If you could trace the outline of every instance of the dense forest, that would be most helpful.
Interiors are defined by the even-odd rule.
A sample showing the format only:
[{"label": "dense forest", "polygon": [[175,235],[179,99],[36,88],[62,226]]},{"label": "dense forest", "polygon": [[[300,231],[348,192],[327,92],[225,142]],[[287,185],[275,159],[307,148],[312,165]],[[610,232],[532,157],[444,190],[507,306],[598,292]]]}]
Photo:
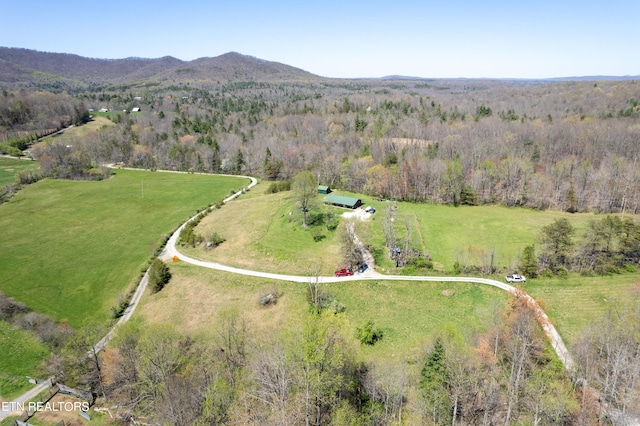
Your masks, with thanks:
[{"label": "dense forest", "polygon": [[[41,132],[83,119],[79,108],[126,110],[141,108],[141,112],[119,114],[114,119],[118,124],[74,145],[78,152],[66,157],[82,158],[91,164],[121,163],[137,167],[248,174],[270,179],[290,179],[303,169],[312,171],[320,183],[384,198],[425,202],[459,204],[501,203],[505,205],[578,212],[582,211],[637,213],[640,209],[640,185],[637,156],[640,140],[640,87],[636,81],[597,82],[389,81],[384,80],[288,84],[241,82],[216,85],[210,88],[176,87],[154,91],[118,90],[113,92],[79,93],[73,98],[50,104],[45,94],[29,95],[5,91],[0,101],[4,146],[30,123]],[[33,153],[38,157],[57,150],[53,142]],[[42,117],[68,117],[52,123]],[[64,156],[51,155],[64,163]]]},{"label": "dense forest", "polygon": [[[102,165],[116,163],[140,168],[251,175],[274,181],[292,180],[300,171],[310,171],[319,183],[380,198],[457,205],[495,204],[561,211],[640,214],[640,84],[636,81],[511,81],[403,79],[391,80],[334,80],[297,73],[293,78],[201,79],[199,71],[180,65],[171,79],[68,84],[58,79],[46,86],[20,87],[0,83],[0,153],[33,156],[45,177],[97,179],[108,176]],[[242,316],[230,313],[219,327],[215,345],[184,335],[168,327],[141,330],[132,325],[122,330],[104,354],[93,353],[87,363],[84,355],[105,331],[91,326],[74,334],[33,315],[3,296],[0,300],[2,318],[26,329],[38,329],[55,350],[47,370],[68,383],[85,388],[155,422],[177,424],[378,424],[604,424],[616,413],[638,409],[640,362],[637,306],[623,307],[594,324],[573,347],[578,368],[571,377],[554,356],[536,322],[535,313],[522,299],[514,296],[482,335],[466,336],[442,332],[419,359],[395,365],[357,362],[353,337],[347,332],[341,314],[325,308],[313,310],[294,328],[265,339],[252,335]],[[542,231],[541,257],[522,256],[522,268],[531,276],[541,273],[606,273],[637,264],[640,257],[640,226],[630,218],[607,216],[590,224],[585,238],[576,242],[567,222],[557,221]],[[100,113],[114,122],[70,145],[38,138],[69,126],[84,123]],[[375,329],[364,330],[365,337],[371,337]]]}]

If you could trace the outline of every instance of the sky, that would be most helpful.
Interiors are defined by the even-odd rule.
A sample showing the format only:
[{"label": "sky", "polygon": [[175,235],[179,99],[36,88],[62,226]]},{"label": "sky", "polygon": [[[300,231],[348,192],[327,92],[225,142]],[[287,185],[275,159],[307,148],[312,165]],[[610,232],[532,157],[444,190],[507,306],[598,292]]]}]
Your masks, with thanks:
[{"label": "sky", "polygon": [[363,78],[396,75],[431,78],[541,78],[606,75],[613,76],[640,75],[640,0],[577,1],[573,0],[421,0],[356,1],[344,0],[309,1],[251,0],[138,0],[80,1],[2,0],[0,7],[0,46],[25,48],[48,52],[69,53],[87,57],[115,59],[130,57],[156,58],[172,56],[185,61],[235,52],[285,64],[325,77],[344,78]]}]

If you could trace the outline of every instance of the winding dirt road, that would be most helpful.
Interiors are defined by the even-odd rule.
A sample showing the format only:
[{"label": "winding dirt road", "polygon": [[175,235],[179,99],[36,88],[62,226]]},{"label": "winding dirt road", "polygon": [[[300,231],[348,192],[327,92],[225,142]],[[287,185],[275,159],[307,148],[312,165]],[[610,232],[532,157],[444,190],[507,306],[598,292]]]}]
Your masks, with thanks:
[{"label": "winding dirt road", "polygon": [[[161,259],[167,261],[177,258],[181,261],[201,267],[229,272],[238,274],[292,282],[306,283],[317,278],[321,283],[329,283],[343,281],[377,280],[455,282],[478,283],[493,286],[526,299],[527,304],[535,310],[539,321],[553,348],[567,370],[571,372],[575,363],[561,337],[543,310],[532,297],[510,285],[500,281],[485,278],[440,276],[408,276],[380,274],[374,270],[371,255],[369,261],[370,267],[366,272],[344,277],[315,277],[270,273],[237,268],[213,262],[199,260],[185,255],[179,252],[176,245],[181,231],[188,222],[187,222],[175,231],[167,242],[165,249],[160,255]],[[224,200],[225,203],[233,199],[243,192],[239,192]],[[252,182],[247,188],[253,187],[257,182],[253,177]],[[357,236],[353,232],[353,237],[360,246]]]},{"label": "winding dirt road", "polygon": [[[365,272],[346,277],[315,277],[279,274],[256,271],[237,268],[213,262],[203,261],[186,256],[179,252],[176,245],[180,233],[187,223],[194,219],[197,214],[182,225],[173,233],[168,241],[164,250],[159,257],[163,260],[168,261],[176,257],[181,261],[202,267],[244,275],[286,281],[304,283],[317,279],[324,283],[344,281],[376,280],[455,282],[479,283],[492,286],[527,299],[527,303],[536,310],[538,319],[558,356],[567,370],[571,371],[574,366],[574,362],[562,339],[546,314],[530,296],[519,291],[514,287],[503,282],[484,278],[466,277],[409,276],[387,275],[381,274],[375,271],[373,266],[372,257],[369,257],[370,268]],[[148,281],[148,271],[140,282],[128,306],[123,315],[110,331],[94,346],[97,351],[103,350],[113,336],[118,326],[128,321],[134,312],[146,288]],[[19,402],[28,401],[36,390],[42,390],[48,385],[44,384],[31,390],[9,403],[11,407],[17,407]],[[225,203],[241,195],[245,190],[241,190],[222,201]],[[249,189],[257,184],[257,179],[247,176],[236,176],[248,178],[252,181],[245,189]],[[5,410],[6,404],[0,412],[0,420],[11,414],[10,410]],[[358,243],[357,236],[353,233],[354,240]]]}]

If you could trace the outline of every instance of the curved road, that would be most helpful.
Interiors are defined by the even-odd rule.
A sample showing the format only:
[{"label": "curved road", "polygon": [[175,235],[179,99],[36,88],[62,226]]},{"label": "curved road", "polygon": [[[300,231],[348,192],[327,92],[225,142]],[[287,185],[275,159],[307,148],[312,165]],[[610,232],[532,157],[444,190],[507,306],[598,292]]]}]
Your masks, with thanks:
[{"label": "curved road", "polygon": [[[317,277],[320,282],[329,283],[343,281],[374,280],[430,281],[443,282],[463,282],[483,284],[493,286],[513,294],[526,298],[527,304],[535,310],[541,326],[548,337],[556,353],[567,370],[571,371],[574,366],[574,362],[561,337],[543,310],[531,296],[506,283],[491,279],[470,277],[464,277],[412,276],[385,275],[375,272],[371,266],[366,272],[346,277]],[[311,280],[315,280],[315,277],[279,274],[242,269],[213,262],[204,261],[189,257],[179,252],[176,246],[180,232],[189,221],[187,221],[174,232],[168,241],[164,250],[159,257],[163,260],[170,260],[176,257],[180,260],[197,266],[229,272],[238,274],[292,282],[307,283]],[[241,191],[224,200],[225,203],[241,194]],[[252,181],[248,188],[252,187],[258,183],[254,178],[249,177]]]},{"label": "curved road", "polygon": [[[532,297],[519,291],[511,285],[491,279],[468,277],[407,276],[385,275],[374,271],[372,267],[363,273],[345,277],[317,277],[320,282],[328,283],[343,281],[376,280],[459,282],[477,283],[493,286],[518,296],[527,298],[527,303],[536,311],[538,319],[558,356],[567,370],[571,371],[574,366],[574,362],[562,339],[544,311],[539,306]],[[186,256],[179,252],[176,245],[180,233],[187,223],[194,219],[198,216],[196,214],[177,229],[171,236],[159,257],[163,260],[170,260],[176,257],[180,260],[197,266],[245,275],[293,282],[306,283],[316,279],[316,277],[278,274],[248,270],[228,266],[213,262],[203,261]],[[110,331],[94,346],[97,353],[106,347],[118,326],[129,320],[136,308],[146,288],[148,281],[148,270],[137,288],[128,306],[123,315]],[[6,405],[0,407],[0,420],[10,415],[9,407],[17,407],[18,403],[25,402],[32,398],[40,391],[44,390],[49,384],[45,383],[37,386]],[[242,177],[252,180],[246,189],[250,189],[257,184],[257,180],[249,176],[233,176]],[[245,190],[241,190],[222,201],[225,203],[241,195]],[[358,237],[354,235],[354,240]]]}]

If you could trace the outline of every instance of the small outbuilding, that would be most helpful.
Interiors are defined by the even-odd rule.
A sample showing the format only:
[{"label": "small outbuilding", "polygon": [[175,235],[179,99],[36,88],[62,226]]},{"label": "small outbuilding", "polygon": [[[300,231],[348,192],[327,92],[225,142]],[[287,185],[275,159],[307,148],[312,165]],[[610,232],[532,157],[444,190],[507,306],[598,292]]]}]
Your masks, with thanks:
[{"label": "small outbuilding", "polygon": [[346,208],[355,209],[362,205],[362,200],[358,198],[331,194],[324,197],[323,201],[325,204],[329,204],[334,206]]},{"label": "small outbuilding", "polygon": [[321,185],[319,185],[318,188],[317,192],[320,194],[328,194],[332,192],[329,186]]}]

